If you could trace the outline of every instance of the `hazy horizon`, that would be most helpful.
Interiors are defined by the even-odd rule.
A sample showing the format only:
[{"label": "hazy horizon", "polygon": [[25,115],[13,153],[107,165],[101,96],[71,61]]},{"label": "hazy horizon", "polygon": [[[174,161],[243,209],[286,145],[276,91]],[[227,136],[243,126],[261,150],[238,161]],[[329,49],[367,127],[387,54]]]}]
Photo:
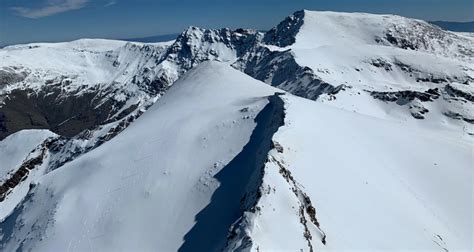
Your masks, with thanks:
[{"label": "hazy horizon", "polygon": [[266,30],[271,28],[285,17],[297,10],[305,9],[322,11],[363,12],[379,14],[392,14],[431,21],[467,22],[474,21],[472,11],[474,3],[469,0],[439,1],[438,0],[392,1],[383,0],[375,2],[370,0],[352,1],[347,0],[331,1],[326,0],[312,1],[307,0],[295,1],[270,0],[258,1],[221,1],[209,0],[201,1],[185,0],[178,3],[168,0],[161,1],[141,0],[134,1],[118,0],[42,0],[38,1],[28,0],[11,0],[2,2],[0,6],[0,46],[25,43],[69,41],[82,38],[126,39],[165,35],[178,34],[188,26],[197,26],[205,28],[248,28],[260,30]]}]

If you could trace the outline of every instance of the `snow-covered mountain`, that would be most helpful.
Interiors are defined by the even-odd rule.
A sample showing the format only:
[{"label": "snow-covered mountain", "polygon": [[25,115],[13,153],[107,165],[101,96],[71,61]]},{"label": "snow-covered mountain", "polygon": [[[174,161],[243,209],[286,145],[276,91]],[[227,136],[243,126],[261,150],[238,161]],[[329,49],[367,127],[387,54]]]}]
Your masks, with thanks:
[{"label": "snow-covered mountain", "polygon": [[[392,248],[420,249],[463,248],[470,246],[470,224],[464,220],[471,215],[470,192],[472,167],[468,139],[462,140],[462,132],[443,129],[443,138],[438,136],[441,129],[428,129],[374,118],[322,105],[286,94],[278,96],[279,91],[255,80],[221,63],[204,63],[186,75],[141,117],[121,134],[99,147],[41,178],[23,202],[4,222],[2,243],[7,250],[23,249],[46,250],[156,250],[207,251],[226,246],[230,249],[247,248],[266,250],[274,249],[343,248],[375,249]],[[349,120],[352,127],[346,127]]]},{"label": "snow-covered mountain", "polygon": [[472,193],[474,98],[474,36],[445,31],[426,22],[391,15],[298,11],[266,33],[249,30],[187,28],[175,41],[154,44],[86,39],[71,42],[18,45],[0,49],[0,110],[0,173],[0,247],[5,250],[61,251],[66,250],[185,251],[354,250],[471,250],[472,244]]},{"label": "snow-covered mountain", "polygon": [[[0,142],[0,158],[1,162],[0,171],[0,202],[2,202],[0,206],[0,220],[6,218],[23,199],[27,194],[29,190],[29,184],[34,182],[43,175],[48,167],[47,162],[49,149],[47,148],[48,142],[57,137],[55,134],[47,130],[24,130],[10,136]],[[8,194],[8,200],[5,200]]]},{"label": "snow-covered mountain", "polygon": [[437,124],[447,120],[442,115],[472,123],[474,116],[472,109],[472,84],[474,76],[473,67],[474,39],[446,31],[422,21],[395,16],[385,16],[368,14],[300,11],[294,14],[265,34],[262,47],[251,53],[244,60],[251,62],[242,67],[243,71],[261,80],[300,96],[318,100],[349,110],[384,118],[395,117],[408,121],[410,116],[419,119],[435,120]]},{"label": "snow-covered mountain", "polygon": [[22,129],[37,128],[48,128],[65,136],[72,137],[87,129],[94,129],[101,125],[120,120],[132,113],[136,114],[151,104],[186,71],[206,60],[215,60],[232,63],[234,67],[255,78],[296,95],[328,103],[350,110],[379,117],[396,117],[407,120],[411,117],[439,122],[461,120],[471,123],[474,121],[474,111],[464,103],[473,103],[473,94],[469,86],[473,81],[473,69],[474,41],[471,37],[443,30],[426,22],[397,16],[345,13],[299,11],[290,16],[277,26],[265,34],[250,30],[238,29],[233,31],[228,29],[212,30],[189,27],[173,42],[149,44],[104,40],[80,40],[67,43],[35,44],[12,46],[0,50],[0,113],[4,119],[0,122],[1,138]]}]

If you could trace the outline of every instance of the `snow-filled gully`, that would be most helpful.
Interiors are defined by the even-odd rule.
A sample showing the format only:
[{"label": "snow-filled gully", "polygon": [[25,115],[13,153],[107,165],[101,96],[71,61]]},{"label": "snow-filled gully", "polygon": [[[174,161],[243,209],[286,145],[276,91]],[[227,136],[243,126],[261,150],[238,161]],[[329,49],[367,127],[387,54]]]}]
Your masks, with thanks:
[{"label": "snow-filled gully", "polygon": [[268,160],[268,153],[272,148],[272,138],[274,134],[284,123],[284,101],[279,97],[280,93],[276,93],[272,96],[268,97],[269,102],[255,118],[256,126],[251,135],[249,142],[243,147],[242,151],[217,173],[214,177],[219,181],[220,185],[213,194],[210,203],[195,216],[196,223],[190,231],[185,235],[183,244],[178,250],[182,252],[193,251],[217,251],[222,249],[226,246],[228,232],[232,226],[244,213],[255,205],[259,198],[263,175],[263,171],[265,164]]}]

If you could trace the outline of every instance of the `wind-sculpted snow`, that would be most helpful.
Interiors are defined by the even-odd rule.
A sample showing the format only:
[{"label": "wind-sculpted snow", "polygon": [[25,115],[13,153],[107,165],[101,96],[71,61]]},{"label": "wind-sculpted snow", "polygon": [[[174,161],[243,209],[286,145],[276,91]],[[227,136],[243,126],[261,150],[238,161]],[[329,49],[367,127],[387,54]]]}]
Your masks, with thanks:
[{"label": "wind-sculpted snow", "polygon": [[[33,249],[37,251],[64,250],[70,249],[85,250],[92,248],[96,250],[177,250],[182,244],[184,235],[194,226],[194,217],[207,206],[220,183],[214,176],[239,153],[249,140],[256,124],[254,119],[268,102],[268,96],[278,91],[220,63],[205,63],[190,72],[177,83],[142,116],[119,135],[93,150],[43,177],[31,191],[28,197],[17,209],[5,222],[14,224],[14,231],[10,234],[3,233],[2,246],[3,250],[15,250],[22,244],[23,249]],[[42,207],[34,207],[38,202],[42,202]]]},{"label": "wind-sculpted snow", "polygon": [[[428,120],[440,121],[452,118],[443,116],[449,113],[459,114],[464,118],[474,118],[474,114],[467,108],[472,102],[465,104],[443,94],[436,102],[436,108],[432,109],[430,104],[416,102],[404,105],[389,104],[375,99],[371,92],[417,92],[428,89],[443,89],[446,84],[462,84],[471,90],[474,77],[473,56],[474,38],[442,30],[426,22],[390,15],[378,15],[359,13],[346,13],[298,11],[264,34],[255,31],[242,29],[205,29],[189,27],[172,42],[151,44],[101,40],[80,40],[67,43],[46,43],[12,46],[0,50],[0,118],[0,138],[22,129],[45,128],[64,136],[71,137],[115,120],[120,113],[128,113],[135,108],[145,108],[151,104],[188,70],[207,60],[226,62],[255,78],[296,95],[330,104],[345,109],[384,118],[391,117],[407,120],[411,117],[410,107],[418,107],[427,113],[422,117]],[[61,114],[55,106],[67,109]],[[379,110],[392,112],[375,113],[374,106]],[[83,100],[93,100],[90,104]],[[422,118],[416,115],[412,119]]]},{"label": "wind-sculpted snow", "polygon": [[47,163],[49,156],[47,144],[57,138],[57,135],[47,130],[24,130],[11,135],[0,143],[0,220],[3,220],[12,213],[16,206],[21,202],[28,192],[30,184],[38,180],[46,173],[47,167]]},{"label": "wind-sculpted snow", "polygon": [[0,142],[0,158],[1,162],[0,173],[0,182],[4,181],[4,179],[8,174],[10,172],[20,165],[22,161],[26,158],[28,154],[32,151],[45,140],[50,137],[56,136],[54,134],[48,131],[44,130],[26,130],[13,135],[7,138]]},{"label": "wind-sculpted snow", "polygon": [[252,250],[286,249],[290,250],[347,249],[375,250],[386,249],[469,249],[472,232],[468,219],[472,211],[470,200],[472,135],[441,125],[429,127],[411,122],[397,122],[361,115],[289,95],[282,96],[285,106],[285,124],[273,135],[281,121],[281,104],[269,103],[267,98],[279,90],[257,81],[223,63],[203,63],[189,72],[139,118],[120,134],[89,152],[40,178],[24,200],[0,225],[3,250],[30,249],[37,251],[66,250],[178,250],[218,248]]},{"label": "wind-sculpted snow", "polygon": [[[298,11],[266,33],[244,30],[187,28],[175,41],[153,44],[88,39],[62,43],[43,43],[12,46],[0,49],[0,140],[6,151],[0,153],[2,175],[0,211],[0,249],[7,251],[23,250],[46,251],[88,250],[101,251],[176,251],[222,249],[226,251],[311,250],[469,250],[472,246],[472,224],[466,221],[472,211],[472,164],[474,109],[474,68],[472,54],[474,37],[445,31],[425,22],[391,15]],[[49,129],[30,141],[17,140],[26,134],[22,129]],[[284,125],[280,127],[285,105]],[[277,97],[282,90],[289,92]]]},{"label": "wind-sculpted snow", "polygon": [[455,251],[469,251],[472,247],[472,223],[468,221],[472,214],[472,137],[460,131],[447,129],[441,125],[431,128],[405,122],[392,122],[345,111],[291,96],[282,96],[285,103],[285,123],[273,137],[275,147],[269,153],[260,190],[261,196],[253,211],[245,212],[229,249],[240,249],[244,251],[303,250],[307,251],[336,250],[378,251],[383,250],[410,251],[440,250]]},{"label": "wind-sculpted snow", "polygon": [[0,50],[0,68],[9,73],[24,76],[13,83],[11,76],[0,91],[0,125],[0,139],[19,130],[32,128],[49,129],[63,136],[72,137],[87,129],[92,129],[100,125],[117,119],[121,112],[131,108],[145,106],[162,93],[164,86],[143,85],[148,77],[144,70],[155,61],[167,45],[148,45],[102,40],[79,40],[68,43],[33,44],[22,46],[11,46]]},{"label": "wind-sculpted snow", "polygon": [[229,29],[213,30],[190,27],[175,40],[170,42],[149,44],[102,40],[79,40],[67,43],[49,43],[11,46],[0,50],[0,133],[1,138],[22,129],[37,128],[49,129],[63,136],[72,137],[86,130],[92,130],[103,124],[118,120],[121,113],[130,113],[136,108],[145,108],[154,102],[183,74],[200,63],[209,60],[232,62],[255,44],[259,36],[255,31],[239,29],[233,31]]},{"label": "wind-sculpted snow", "polygon": [[[434,105],[418,100],[403,104],[392,104],[388,101],[370,101],[370,97],[379,98],[370,94],[381,92],[421,92],[428,89],[443,89],[447,84],[462,85],[472,91],[474,76],[473,55],[474,40],[470,38],[446,31],[425,22],[391,15],[375,15],[371,14],[300,11],[287,18],[265,35],[262,46],[257,48],[240,58],[235,66],[251,76],[296,95],[315,100],[348,110],[383,118],[393,118],[410,120],[410,114],[414,118],[440,122],[448,119],[444,115],[449,111],[459,114],[463,118],[474,118],[474,113],[469,109],[473,104],[461,96],[454,99],[444,91]],[[414,110],[426,111],[425,116],[413,112]],[[452,121],[453,124],[464,124]]]},{"label": "wind-sculpted snow", "polygon": [[257,194],[262,182],[263,170],[267,157],[268,152],[271,148],[271,140],[274,134],[283,123],[284,112],[283,109],[283,101],[276,95],[269,97],[269,102],[259,113],[255,119],[256,126],[251,135],[249,141],[237,155],[213,177],[219,182],[219,186],[214,192],[208,205],[196,215],[196,222],[193,227],[184,237],[184,242],[178,251],[219,251],[223,249],[227,242],[228,233],[233,223],[237,221],[242,215],[245,210],[256,204],[258,199]]}]

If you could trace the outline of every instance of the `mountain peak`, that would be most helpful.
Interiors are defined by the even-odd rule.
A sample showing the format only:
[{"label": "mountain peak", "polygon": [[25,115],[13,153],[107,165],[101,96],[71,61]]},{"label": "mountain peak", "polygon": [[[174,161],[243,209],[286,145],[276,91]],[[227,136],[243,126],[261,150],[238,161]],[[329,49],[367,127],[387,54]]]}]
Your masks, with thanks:
[{"label": "mountain peak", "polygon": [[[9,135],[0,145],[0,246],[1,251],[31,250],[38,251],[64,250],[195,251],[340,250],[350,248],[376,250],[381,248],[430,250],[470,248],[472,229],[467,220],[472,214],[471,176],[474,102],[473,38],[442,30],[425,22],[398,16],[301,10],[294,13],[265,34],[253,30],[209,29],[190,26],[173,41],[159,44],[84,39],[66,43],[40,44],[0,49],[0,137]],[[29,133],[18,130],[44,128],[54,132],[36,130]]]},{"label": "mountain peak", "polygon": [[301,10],[295,12],[291,15],[287,17],[275,27],[266,33],[264,37],[263,42],[270,45],[275,45],[281,47],[289,46],[295,42],[295,38],[300,29],[303,24],[305,15],[308,10]]},{"label": "mountain peak", "polygon": [[417,50],[445,56],[453,54],[466,60],[470,60],[474,54],[473,41],[452,32],[445,31],[440,28],[425,21],[394,15],[387,15],[363,13],[352,13],[325,11],[300,10],[287,17],[283,21],[266,33],[263,40],[264,44],[282,47],[292,46],[294,48],[315,48],[323,46],[346,45],[350,44],[391,46],[408,50]]}]

